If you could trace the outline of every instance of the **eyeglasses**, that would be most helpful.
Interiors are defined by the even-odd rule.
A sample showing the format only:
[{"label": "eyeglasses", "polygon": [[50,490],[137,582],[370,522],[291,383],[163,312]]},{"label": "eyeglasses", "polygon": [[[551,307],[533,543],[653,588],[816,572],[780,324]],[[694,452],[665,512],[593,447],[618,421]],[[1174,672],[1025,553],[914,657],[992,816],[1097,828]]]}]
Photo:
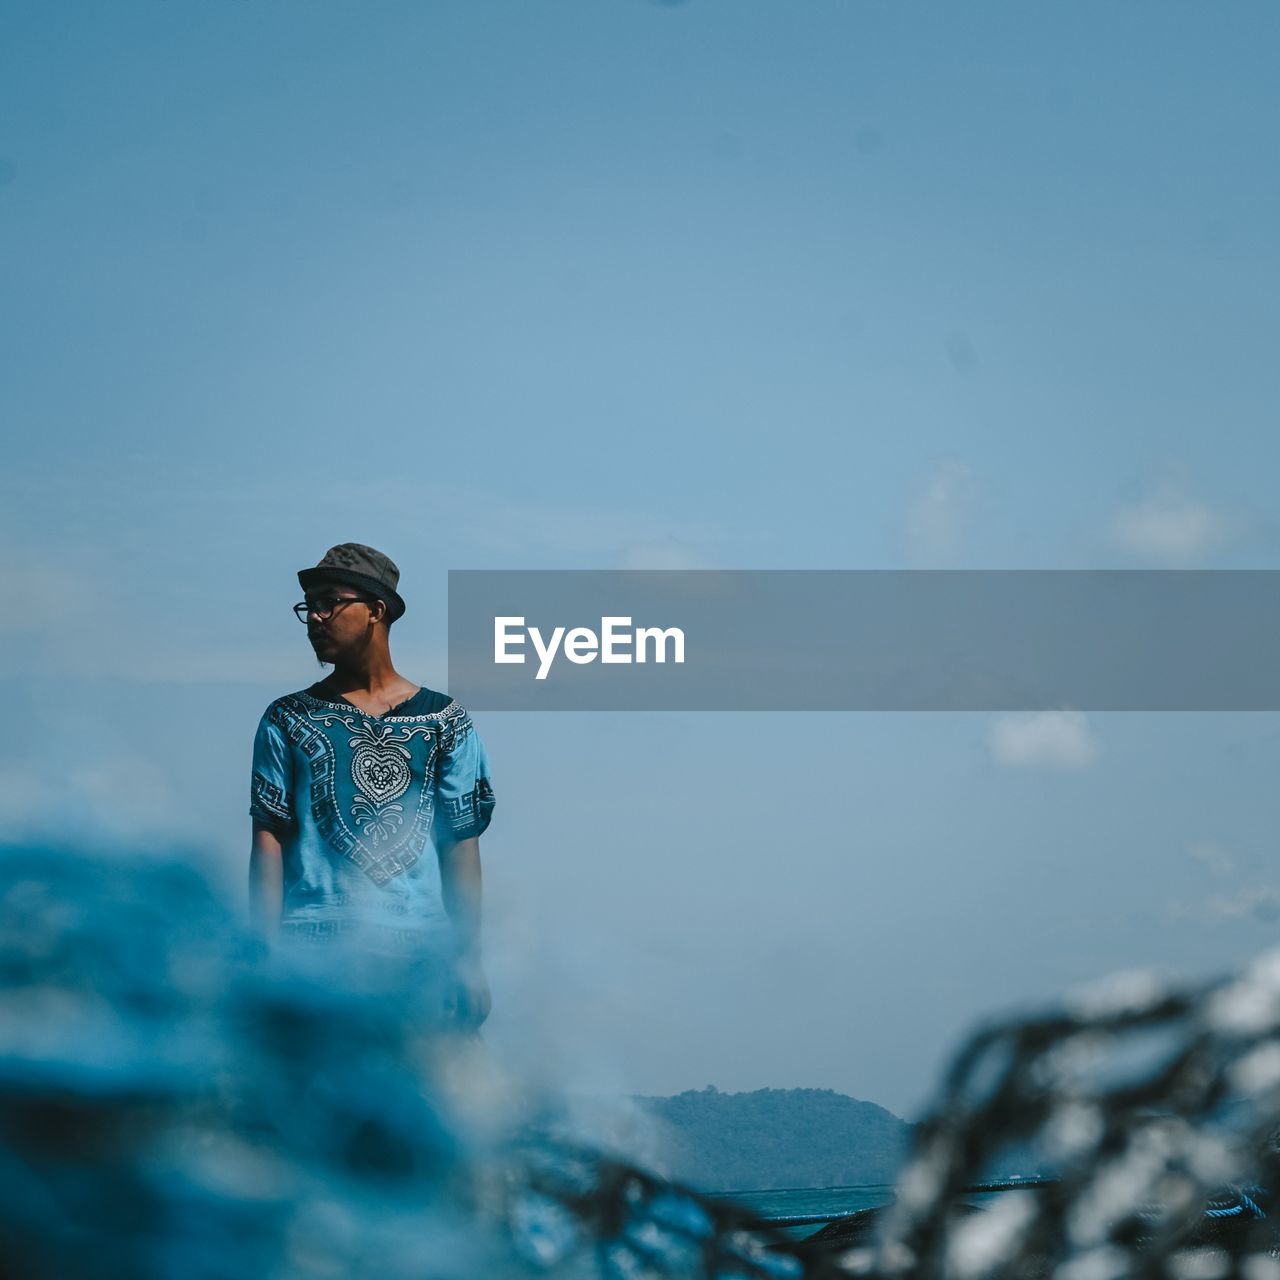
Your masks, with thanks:
[{"label": "eyeglasses", "polygon": [[307,623],[309,615],[322,619],[330,617],[338,608],[353,603],[373,604],[372,599],[362,596],[349,596],[345,597],[325,596],[314,600],[299,602],[293,606],[293,611],[303,625]]}]

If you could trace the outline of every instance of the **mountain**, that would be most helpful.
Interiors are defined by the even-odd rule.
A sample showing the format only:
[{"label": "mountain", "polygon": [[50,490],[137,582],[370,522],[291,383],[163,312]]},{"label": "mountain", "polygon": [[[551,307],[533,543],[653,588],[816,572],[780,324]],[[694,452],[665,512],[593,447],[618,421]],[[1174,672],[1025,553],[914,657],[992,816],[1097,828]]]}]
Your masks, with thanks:
[{"label": "mountain", "polygon": [[744,1093],[724,1093],[712,1086],[670,1097],[635,1096],[630,1100],[657,1123],[668,1176],[702,1190],[752,1190],[789,1187],[816,1187],[892,1181],[908,1149],[913,1126],[879,1106],[826,1089],[765,1089]]},{"label": "mountain", "polygon": [[[526,1125],[526,1136],[561,1139],[630,1160],[657,1174],[704,1191],[748,1191],[893,1183],[909,1152],[916,1127],[879,1106],[826,1089],[765,1089],[743,1093],[724,1093],[712,1086],[668,1097],[635,1095],[570,1095]],[[1025,1143],[1009,1142],[994,1154],[980,1181],[1053,1176],[1052,1162]]]}]

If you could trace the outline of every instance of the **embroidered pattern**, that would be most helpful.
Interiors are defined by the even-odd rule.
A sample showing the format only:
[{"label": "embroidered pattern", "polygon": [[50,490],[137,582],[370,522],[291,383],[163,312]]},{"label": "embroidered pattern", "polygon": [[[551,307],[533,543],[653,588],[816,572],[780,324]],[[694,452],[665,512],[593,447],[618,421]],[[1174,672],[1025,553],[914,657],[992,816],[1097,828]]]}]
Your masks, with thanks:
[{"label": "embroidered pattern", "polygon": [[482,777],[477,779],[472,791],[458,797],[445,800],[439,807],[436,822],[438,831],[453,841],[464,839],[487,824],[482,818],[486,819],[494,806],[494,794],[489,779]]},{"label": "embroidered pattern", "polygon": [[409,740],[401,735],[392,741],[393,733],[413,735],[414,731],[398,731],[389,726],[378,727],[366,720],[348,743],[353,749],[351,771],[357,790],[350,810],[357,826],[363,826],[375,843],[390,838],[403,823],[403,806],[396,802],[408,789],[411,778],[410,765],[411,753],[402,743]]},{"label": "embroidered pattern", "polygon": [[252,803],[251,814],[262,820],[274,820],[274,824],[288,824],[292,822],[292,817],[285,794],[281,788],[267,780],[259,771],[253,771],[251,787]]},{"label": "embroidered pattern", "polygon": [[[442,760],[471,732],[470,718],[462,708],[452,701],[440,711],[421,715],[370,718],[349,704],[332,703],[304,692],[278,699],[268,713],[311,767],[310,810],[317,831],[329,847],[365,872],[375,884],[383,885],[415,864],[425,850],[434,828],[446,838],[461,839],[473,829],[486,804],[492,809],[492,789],[483,778],[468,795],[448,800],[436,813],[437,787]],[[351,750],[349,771],[354,790],[345,813],[338,787],[339,751],[343,743],[326,732],[340,726],[346,730],[346,744]],[[287,805],[286,796],[276,800]]]}]

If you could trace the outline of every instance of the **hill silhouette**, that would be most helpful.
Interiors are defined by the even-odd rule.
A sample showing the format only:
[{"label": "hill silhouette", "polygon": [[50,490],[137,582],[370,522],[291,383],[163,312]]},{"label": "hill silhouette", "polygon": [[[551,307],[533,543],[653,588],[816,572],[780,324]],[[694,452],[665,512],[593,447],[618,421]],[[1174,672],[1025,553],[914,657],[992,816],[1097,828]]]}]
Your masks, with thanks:
[{"label": "hill silhouette", "polygon": [[631,1100],[660,1124],[669,1176],[703,1190],[756,1190],[786,1187],[816,1187],[893,1181],[909,1147],[913,1126],[882,1107],[827,1089],[765,1089],[742,1093],[724,1093],[712,1086],[667,1097],[633,1096]]}]

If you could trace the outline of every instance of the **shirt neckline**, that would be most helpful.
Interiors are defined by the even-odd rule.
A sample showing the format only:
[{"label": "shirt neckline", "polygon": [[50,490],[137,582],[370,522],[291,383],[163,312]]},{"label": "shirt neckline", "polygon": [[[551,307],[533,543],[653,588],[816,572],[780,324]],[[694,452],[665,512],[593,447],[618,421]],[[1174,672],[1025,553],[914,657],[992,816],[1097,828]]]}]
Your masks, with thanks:
[{"label": "shirt neckline", "polygon": [[388,718],[417,699],[422,692],[422,688],[418,687],[412,695],[387,709],[384,713],[372,714],[366,711],[339,694],[339,700],[369,718],[374,719],[381,719]]},{"label": "shirt neckline", "polygon": [[374,722],[384,722],[428,718],[438,718],[453,705],[452,699],[447,706],[436,712],[423,712],[416,714],[395,714],[422,697],[428,690],[423,685],[410,697],[397,704],[381,715],[375,715],[367,712],[344,698],[339,701],[317,695],[309,689],[300,691],[303,696],[316,703],[335,708],[347,713],[354,713]]}]

